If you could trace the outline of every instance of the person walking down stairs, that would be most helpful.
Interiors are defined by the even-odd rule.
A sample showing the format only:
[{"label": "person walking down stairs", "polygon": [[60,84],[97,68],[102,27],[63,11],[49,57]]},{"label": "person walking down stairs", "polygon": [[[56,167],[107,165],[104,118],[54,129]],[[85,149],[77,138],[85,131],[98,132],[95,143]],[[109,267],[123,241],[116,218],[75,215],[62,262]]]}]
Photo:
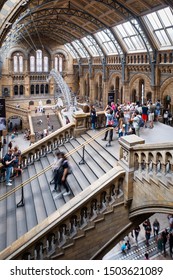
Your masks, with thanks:
[{"label": "person walking down stairs", "polygon": [[6,171],[6,184],[7,186],[11,186],[12,185],[11,182],[12,180],[10,179],[12,172],[13,165],[15,160],[16,160],[16,157],[12,157],[13,150],[11,149],[9,149],[4,158],[5,167]]},{"label": "person walking down stairs", "polygon": [[59,152],[61,153],[57,156],[60,158],[58,163],[60,164],[56,172],[54,179],[55,186],[53,192],[57,191],[57,187],[59,186],[59,191],[61,186],[63,186],[64,187],[66,191],[65,193],[61,191],[60,195],[64,195],[65,196],[70,195],[71,191],[70,193],[69,187],[67,181],[67,176],[68,176],[70,172],[69,173],[70,168],[69,163],[66,157],[64,152]]}]

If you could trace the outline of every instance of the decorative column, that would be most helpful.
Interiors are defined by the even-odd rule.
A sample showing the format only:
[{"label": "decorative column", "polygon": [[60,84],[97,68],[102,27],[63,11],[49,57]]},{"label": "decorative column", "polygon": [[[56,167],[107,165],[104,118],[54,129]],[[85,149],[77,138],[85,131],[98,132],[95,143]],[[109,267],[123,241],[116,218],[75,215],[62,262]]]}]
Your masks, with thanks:
[{"label": "decorative column", "polygon": [[95,90],[94,85],[93,74],[92,59],[89,58],[88,61],[89,65],[88,63],[89,71],[89,78],[90,88],[89,99],[89,103],[94,103],[95,99],[94,94],[95,96]]},{"label": "decorative column", "polygon": [[128,205],[131,201],[133,197],[133,182],[135,166],[134,153],[133,148],[135,145],[144,144],[145,142],[145,140],[135,135],[130,135],[127,137],[121,137],[119,140],[120,148],[120,152],[118,164],[119,165],[126,171],[126,173],[124,181],[124,194],[125,204]]}]

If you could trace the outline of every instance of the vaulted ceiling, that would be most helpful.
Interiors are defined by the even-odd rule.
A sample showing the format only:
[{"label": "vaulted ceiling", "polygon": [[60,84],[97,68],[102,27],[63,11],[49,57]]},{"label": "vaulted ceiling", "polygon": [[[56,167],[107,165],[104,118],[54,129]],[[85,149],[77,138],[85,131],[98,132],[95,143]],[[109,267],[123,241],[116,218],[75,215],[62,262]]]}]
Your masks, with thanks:
[{"label": "vaulted ceiling", "polygon": [[138,19],[142,25],[141,16],[153,11],[166,7],[172,1],[162,0],[103,0],[73,0],[69,1],[63,0],[24,0],[22,1],[14,0],[8,1],[1,1],[1,33],[0,35],[1,45],[11,27],[15,22],[16,26],[16,32],[15,37],[16,41],[28,39],[28,35],[40,37],[41,40],[46,37],[55,40],[58,45],[65,44],[85,36],[121,23],[133,18]]}]

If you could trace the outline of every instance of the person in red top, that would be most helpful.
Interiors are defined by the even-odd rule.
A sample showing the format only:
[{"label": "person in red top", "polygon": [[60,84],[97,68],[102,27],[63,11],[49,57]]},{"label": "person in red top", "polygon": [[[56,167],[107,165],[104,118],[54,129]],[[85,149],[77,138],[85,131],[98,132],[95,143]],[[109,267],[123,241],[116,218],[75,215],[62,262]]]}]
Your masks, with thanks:
[{"label": "person in red top", "polygon": [[145,128],[147,128],[148,113],[148,107],[146,103],[144,103],[144,105],[142,107],[142,119],[144,120],[145,124]]}]

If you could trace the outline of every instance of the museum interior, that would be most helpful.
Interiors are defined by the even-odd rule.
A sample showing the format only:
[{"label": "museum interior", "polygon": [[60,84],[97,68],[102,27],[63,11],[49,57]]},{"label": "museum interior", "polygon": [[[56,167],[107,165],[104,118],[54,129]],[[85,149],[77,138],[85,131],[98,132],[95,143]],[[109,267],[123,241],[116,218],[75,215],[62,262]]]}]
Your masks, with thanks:
[{"label": "museum interior", "polygon": [[[144,259],[147,251],[152,259],[173,259],[173,242],[172,238],[173,224],[173,144],[172,140],[173,88],[173,2],[168,0],[70,0],[0,0],[0,187],[0,260],[63,260]],[[115,127],[110,127],[106,123],[108,105],[125,115],[139,111],[145,106],[156,108],[159,101],[160,108],[152,123],[148,114],[146,126],[140,128],[140,134],[120,135]],[[69,192],[65,192],[64,185],[54,192],[54,186],[51,182],[53,175],[53,165],[57,151],[63,151],[72,170],[66,178]],[[3,157],[16,147],[20,152],[20,163],[12,167],[10,182],[8,176],[8,168],[3,163]],[[146,229],[143,223],[148,220],[151,225],[151,237],[147,239]],[[132,247],[124,253],[120,247],[129,239]],[[133,231],[139,224],[141,229],[138,242],[134,236]],[[155,218],[160,222],[159,231],[155,236],[154,225]],[[166,229],[167,243],[161,242],[161,250],[159,241]],[[96,119],[93,127],[91,107],[96,111]],[[114,137],[105,142],[107,133],[110,137],[112,130]],[[135,117],[130,116],[130,122]]]}]

